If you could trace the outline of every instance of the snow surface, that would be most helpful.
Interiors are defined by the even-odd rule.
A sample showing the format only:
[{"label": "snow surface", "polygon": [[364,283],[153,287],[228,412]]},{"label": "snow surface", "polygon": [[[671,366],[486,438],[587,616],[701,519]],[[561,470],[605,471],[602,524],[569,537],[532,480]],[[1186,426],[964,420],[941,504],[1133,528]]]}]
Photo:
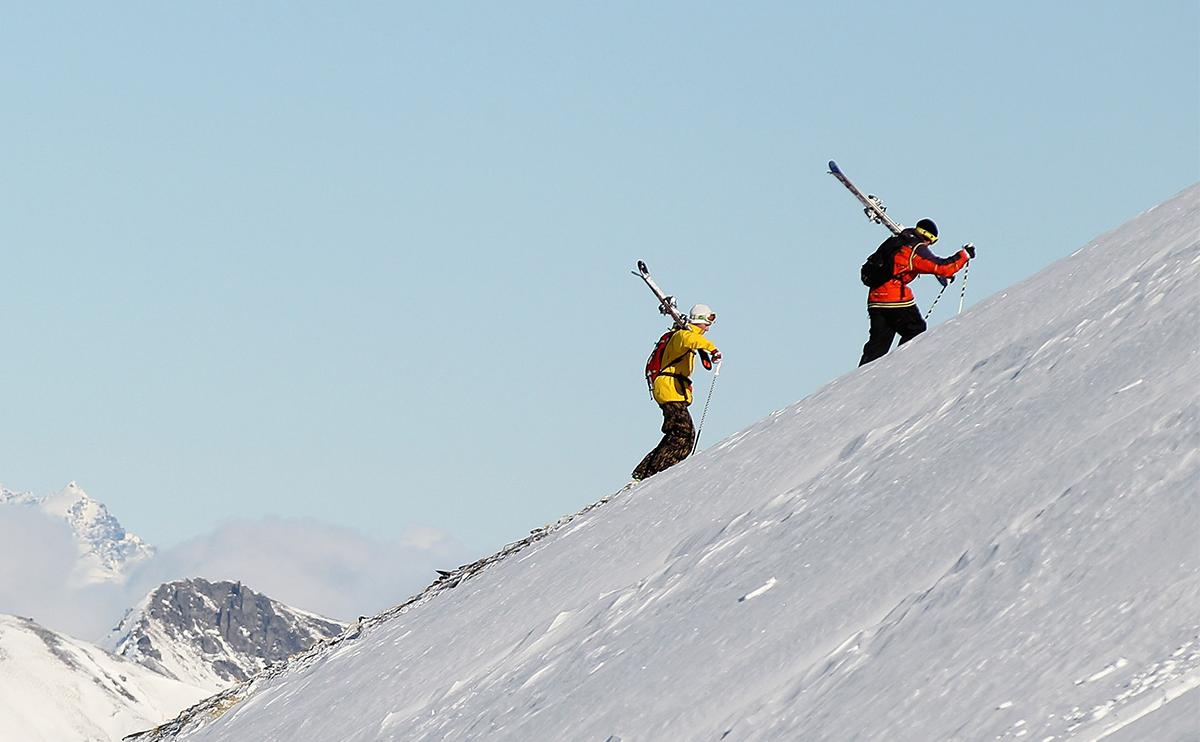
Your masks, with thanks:
[{"label": "snow surface", "polygon": [[0,739],[15,742],[51,741],[108,742],[158,723],[203,698],[209,691],[174,681],[92,645],[43,628],[29,619],[0,614]]},{"label": "snow surface", "polygon": [[[210,702],[146,739],[323,741],[328,740],[938,740],[1194,739],[1200,658],[1200,192],[1198,185],[865,369],[859,369],[677,466],[511,549],[504,559],[441,581],[416,600]],[[973,272],[1003,258],[1003,246],[983,247]]]}]

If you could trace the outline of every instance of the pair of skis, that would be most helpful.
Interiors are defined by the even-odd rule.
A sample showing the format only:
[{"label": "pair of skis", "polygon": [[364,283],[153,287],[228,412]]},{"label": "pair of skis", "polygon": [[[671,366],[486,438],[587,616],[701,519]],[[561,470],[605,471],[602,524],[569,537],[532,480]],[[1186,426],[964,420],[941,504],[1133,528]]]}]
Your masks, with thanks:
[{"label": "pair of skis", "polygon": [[[659,301],[659,309],[660,313],[671,317],[677,329],[687,329],[689,325],[688,319],[679,311],[675,297],[666,295],[652,277],[644,261],[640,260],[636,263],[638,270],[631,273],[641,278]],[[699,350],[702,364],[706,370],[714,370],[713,361],[705,351]],[[719,374],[719,362],[713,375]]]},{"label": "pair of skis", "polygon": [[644,261],[640,260],[637,263],[637,270],[632,273],[639,276],[646,284],[659,301],[659,310],[661,314],[671,316],[676,327],[680,329],[685,329],[689,326],[687,320],[678,309],[675,297],[666,295],[653,279]]},{"label": "pair of skis", "polygon": [[904,229],[903,225],[893,220],[886,212],[886,207],[878,197],[871,194],[865,194],[845,175],[834,161],[830,160],[828,164],[830,173],[842,183],[864,206],[864,212],[871,221],[884,224],[894,235],[898,235]]}]

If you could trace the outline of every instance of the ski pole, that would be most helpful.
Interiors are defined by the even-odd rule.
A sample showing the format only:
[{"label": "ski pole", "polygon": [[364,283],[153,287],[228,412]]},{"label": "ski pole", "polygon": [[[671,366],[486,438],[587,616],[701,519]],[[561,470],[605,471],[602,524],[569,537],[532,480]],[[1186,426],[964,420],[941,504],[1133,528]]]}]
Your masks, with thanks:
[{"label": "ski pole", "polygon": [[968,262],[966,266],[964,266],[963,273],[962,289],[960,295],[960,301],[958,309],[960,315],[963,308],[963,304],[965,300],[965,293],[967,285],[967,281],[969,276],[969,267],[970,263]]},{"label": "ski pole", "polygon": [[698,445],[706,416],[716,383],[719,376],[721,361],[718,361],[714,366],[713,377],[703,410],[699,425],[697,429],[696,436],[692,451],[693,455],[698,449]]},{"label": "ski pole", "polygon": [[949,283],[943,283],[942,288],[939,292],[933,303],[930,305],[929,309],[923,318],[926,320],[930,317],[936,305],[944,293]]}]

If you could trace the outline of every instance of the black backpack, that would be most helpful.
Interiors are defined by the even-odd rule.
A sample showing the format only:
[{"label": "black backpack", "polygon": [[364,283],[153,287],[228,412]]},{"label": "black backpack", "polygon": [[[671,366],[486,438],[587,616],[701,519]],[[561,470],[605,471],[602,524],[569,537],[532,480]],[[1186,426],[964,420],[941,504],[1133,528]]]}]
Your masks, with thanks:
[{"label": "black backpack", "polygon": [[902,234],[894,235],[886,240],[869,256],[860,268],[860,278],[863,284],[870,288],[876,288],[886,283],[894,277],[894,261],[896,253],[909,242]]}]

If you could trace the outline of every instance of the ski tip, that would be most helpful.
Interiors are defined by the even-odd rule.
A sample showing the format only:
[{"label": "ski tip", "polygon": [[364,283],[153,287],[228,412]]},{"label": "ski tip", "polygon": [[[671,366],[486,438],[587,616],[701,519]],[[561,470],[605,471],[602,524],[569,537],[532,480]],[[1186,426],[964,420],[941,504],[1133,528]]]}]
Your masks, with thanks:
[{"label": "ski tip", "polygon": [[837,165],[835,161],[831,160],[828,162],[829,172],[835,174],[841,172]]},{"label": "ski tip", "polygon": [[638,259],[637,264],[638,270],[642,273],[648,273],[648,269],[644,261]]}]

